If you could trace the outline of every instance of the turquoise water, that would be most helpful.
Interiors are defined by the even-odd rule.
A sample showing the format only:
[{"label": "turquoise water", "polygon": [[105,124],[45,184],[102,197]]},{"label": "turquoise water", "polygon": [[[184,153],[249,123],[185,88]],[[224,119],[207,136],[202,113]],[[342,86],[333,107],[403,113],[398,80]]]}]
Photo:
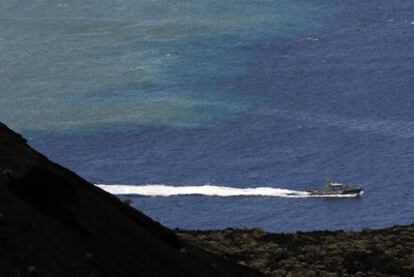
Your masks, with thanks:
[{"label": "turquoise water", "polygon": [[[0,1],[0,120],[26,136],[34,147],[94,183],[135,185],[154,184],[164,197],[130,196],[135,207],[170,227],[201,229],[232,227],[259,227],[272,231],[285,231],[327,229],[360,229],[364,227],[381,227],[412,222],[414,205],[412,190],[414,151],[414,3],[410,1],[369,0],[365,1],[197,1],[18,1]],[[344,199],[292,198],[290,191],[305,191],[321,185],[325,176],[351,184],[362,184],[365,189],[364,197]],[[190,188],[197,191],[207,189],[202,196],[187,195]],[[196,187],[207,183],[212,184],[203,188]],[[245,196],[252,190],[256,195]]]},{"label": "turquoise water", "polygon": [[316,5],[289,1],[264,1],[257,3],[246,1],[100,1],[93,2],[75,1],[66,2],[34,1],[2,1],[1,6],[1,60],[2,119],[16,129],[27,133],[35,131],[60,132],[64,131],[79,132],[86,130],[111,130],[120,126],[134,129],[141,126],[195,127],[206,123],[225,120],[264,100],[262,97],[244,93],[220,82],[239,76],[244,76],[254,55],[247,49],[256,43],[270,38],[284,38],[308,31],[323,23],[323,19],[330,13],[329,6]]}]

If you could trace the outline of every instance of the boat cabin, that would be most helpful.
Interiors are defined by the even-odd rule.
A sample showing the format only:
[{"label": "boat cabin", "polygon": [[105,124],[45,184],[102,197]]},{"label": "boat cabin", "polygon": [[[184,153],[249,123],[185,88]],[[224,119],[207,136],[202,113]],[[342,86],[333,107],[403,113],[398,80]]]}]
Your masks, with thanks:
[{"label": "boat cabin", "polygon": [[343,184],[337,183],[328,183],[325,187],[325,189],[335,191],[341,191],[347,189],[348,186]]}]

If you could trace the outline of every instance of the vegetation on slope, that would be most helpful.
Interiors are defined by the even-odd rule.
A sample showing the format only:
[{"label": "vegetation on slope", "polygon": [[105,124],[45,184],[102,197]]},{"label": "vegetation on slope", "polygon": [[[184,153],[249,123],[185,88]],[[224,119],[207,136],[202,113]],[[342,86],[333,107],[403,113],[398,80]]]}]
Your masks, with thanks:
[{"label": "vegetation on slope", "polygon": [[360,232],[329,231],[303,232],[280,234],[267,233],[257,229],[248,230],[228,229],[217,231],[176,231],[182,239],[216,254],[221,255],[240,264],[249,266],[271,276],[410,276],[414,276],[414,225],[408,226],[395,226],[391,228],[377,230],[365,229]]}]

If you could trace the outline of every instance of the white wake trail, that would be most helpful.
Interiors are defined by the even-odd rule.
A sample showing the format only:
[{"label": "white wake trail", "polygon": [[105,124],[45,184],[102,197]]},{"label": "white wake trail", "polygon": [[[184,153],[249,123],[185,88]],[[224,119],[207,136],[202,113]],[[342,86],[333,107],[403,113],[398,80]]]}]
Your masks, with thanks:
[{"label": "white wake trail", "polygon": [[166,197],[170,196],[189,195],[216,196],[224,197],[239,196],[256,196],[277,197],[296,198],[319,197],[352,197],[355,195],[334,195],[330,196],[312,195],[309,192],[269,187],[241,188],[222,186],[211,185],[189,186],[178,186],[158,184],[138,185],[130,185],[114,184],[110,185],[102,184],[95,184],[100,188],[112,194],[119,195],[129,195],[154,196],[162,196]]}]

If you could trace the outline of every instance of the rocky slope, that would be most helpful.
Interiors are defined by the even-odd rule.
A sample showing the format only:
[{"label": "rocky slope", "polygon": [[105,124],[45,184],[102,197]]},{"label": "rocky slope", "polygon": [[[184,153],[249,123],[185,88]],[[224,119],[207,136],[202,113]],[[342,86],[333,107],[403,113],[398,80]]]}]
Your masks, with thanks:
[{"label": "rocky slope", "polygon": [[179,236],[195,245],[217,254],[225,257],[229,260],[254,268],[270,276],[414,276],[414,225],[408,226],[395,226],[391,228],[377,230],[365,229],[360,232],[327,231],[307,232],[302,232],[287,234],[276,234],[266,233],[258,229],[248,230],[227,229],[218,231],[178,231]]},{"label": "rocky slope", "polygon": [[68,170],[52,162],[28,146],[26,140],[0,123],[0,276],[188,276],[258,276],[256,272],[230,262],[183,242],[170,230],[123,203],[113,196],[99,189]]}]

